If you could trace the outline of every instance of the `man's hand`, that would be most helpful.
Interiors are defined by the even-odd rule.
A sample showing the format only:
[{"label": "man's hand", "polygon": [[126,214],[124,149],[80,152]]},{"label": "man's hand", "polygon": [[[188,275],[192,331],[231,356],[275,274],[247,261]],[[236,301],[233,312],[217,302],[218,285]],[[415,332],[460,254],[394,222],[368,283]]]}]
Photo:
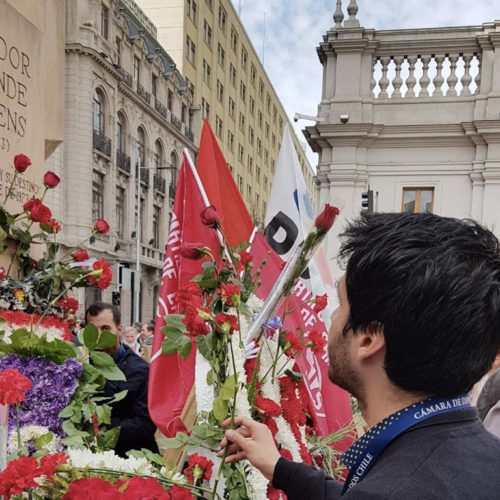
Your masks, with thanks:
[{"label": "man's hand", "polygon": [[[230,463],[245,459],[249,460],[254,467],[255,467],[271,482],[275,467],[280,455],[276,447],[271,433],[267,426],[263,424],[246,417],[235,417],[234,422],[239,428],[232,430],[227,430],[223,439],[220,444],[222,449],[218,452],[219,457],[223,455],[223,449],[228,446],[225,462]],[[231,420],[228,419],[221,423],[224,428],[230,425]]]}]

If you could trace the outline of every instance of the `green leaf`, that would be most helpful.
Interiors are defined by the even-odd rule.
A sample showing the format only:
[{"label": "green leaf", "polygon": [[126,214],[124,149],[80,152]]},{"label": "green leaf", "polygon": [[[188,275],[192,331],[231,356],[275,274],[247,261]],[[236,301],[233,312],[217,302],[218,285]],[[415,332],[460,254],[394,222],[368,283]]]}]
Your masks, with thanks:
[{"label": "green leaf", "polygon": [[206,335],[197,335],[196,340],[198,350],[202,356],[206,359],[210,361],[212,356],[212,337],[214,333],[210,332]]},{"label": "green leaf", "polygon": [[97,344],[99,336],[99,332],[97,328],[94,324],[90,323],[84,328],[83,333],[83,338],[84,344],[89,350],[93,350]]},{"label": "green leaf", "polygon": [[115,447],[119,437],[120,433],[120,427],[114,427],[105,432],[104,437],[104,442],[103,444],[106,449],[112,449]]},{"label": "green leaf", "polygon": [[90,354],[90,358],[95,366],[98,368],[104,367],[105,368],[112,367],[116,366],[115,365],[113,358],[108,354],[104,352],[100,351],[93,351],[88,354]]},{"label": "green leaf", "polygon": [[229,400],[233,398],[235,394],[235,391],[237,387],[237,378],[234,374],[227,378],[220,389],[219,397],[225,400]]},{"label": "green leaf", "polygon": [[111,348],[117,345],[117,335],[116,335],[109,331],[103,331],[100,335],[96,345],[95,347],[98,348]]},{"label": "green leaf", "polygon": [[63,268],[62,267],[58,274],[59,278],[63,281],[72,283],[76,281],[80,276],[78,272],[71,269]]},{"label": "green leaf", "polygon": [[11,231],[14,236],[22,245],[27,247],[31,244],[32,238],[31,233],[16,226],[11,226]]},{"label": "green leaf", "polygon": [[72,403],[59,412],[58,417],[61,418],[69,418],[73,416],[75,409],[74,411],[73,403]]},{"label": "green leaf", "polygon": [[217,284],[217,280],[213,279],[203,279],[198,282],[198,283],[201,288],[206,289],[213,289],[215,288]]},{"label": "green leaf", "polygon": [[206,382],[208,386],[212,386],[213,382],[213,371],[211,370],[207,371]]},{"label": "green leaf", "polygon": [[128,390],[123,390],[113,395],[112,402],[117,402],[123,400],[126,396],[128,392]]},{"label": "green leaf", "polygon": [[[57,254],[59,248],[59,244],[57,243],[52,243],[48,245],[48,259],[52,261],[54,260]],[[51,228],[47,223],[48,229],[47,231],[41,224],[40,226],[43,230],[49,233],[51,232]]]},{"label": "green leaf", "polygon": [[239,312],[244,315],[248,317],[252,317],[253,315],[253,313],[246,303],[242,302],[240,302],[239,308]]},{"label": "green leaf", "polygon": [[124,374],[117,366],[108,367],[102,366],[104,367],[98,367],[99,372],[105,379],[115,381],[126,381],[126,378]]},{"label": "green leaf", "polygon": [[184,446],[189,442],[190,438],[187,434],[181,432],[177,432],[175,438],[167,438],[162,436],[158,440],[158,444],[160,448],[170,449],[173,448],[178,448]]},{"label": "green leaf", "polygon": [[227,417],[228,411],[228,401],[223,399],[219,396],[214,400],[213,407],[213,411],[214,415],[219,422],[223,421]]},{"label": "green leaf", "polygon": [[53,439],[53,433],[54,432],[50,431],[38,437],[35,442],[35,447],[38,449],[43,448],[49,444]]},{"label": "green leaf", "polygon": [[163,340],[162,345],[162,354],[172,354],[178,352],[183,359],[187,358],[191,350],[192,342],[190,338],[186,336],[179,332],[173,330],[169,332],[167,337]]},{"label": "green leaf", "polygon": [[182,321],[185,315],[182,314],[172,314],[165,316],[166,325],[160,330],[167,336],[171,332],[180,333],[184,334],[187,330],[185,325]]}]

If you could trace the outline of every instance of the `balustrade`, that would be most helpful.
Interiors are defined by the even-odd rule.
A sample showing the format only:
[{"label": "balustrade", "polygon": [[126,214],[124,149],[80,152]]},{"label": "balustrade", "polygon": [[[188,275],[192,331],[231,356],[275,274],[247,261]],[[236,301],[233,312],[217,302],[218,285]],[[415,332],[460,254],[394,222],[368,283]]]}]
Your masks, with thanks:
[{"label": "balustrade", "polygon": [[137,83],[137,92],[138,96],[142,98],[146,103],[150,104],[151,98],[151,94],[147,92],[141,84]]},{"label": "balustrade", "polygon": [[128,173],[129,174],[130,173],[131,165],[131,157],[119,150],[117,150],[116,153],[116,159],[117,167],[122,170]]},{"label": "balustrade", "polygon": [[155,173],[154,176],[153,181],[154,189],[164,194],[166,193],[166,180],[161,176]]},{"label": "balustrade", "polygon": [[111,140],[104,135],[94,130],[93,133],[93,147],[99,151],[109,156],[111,155]]}]

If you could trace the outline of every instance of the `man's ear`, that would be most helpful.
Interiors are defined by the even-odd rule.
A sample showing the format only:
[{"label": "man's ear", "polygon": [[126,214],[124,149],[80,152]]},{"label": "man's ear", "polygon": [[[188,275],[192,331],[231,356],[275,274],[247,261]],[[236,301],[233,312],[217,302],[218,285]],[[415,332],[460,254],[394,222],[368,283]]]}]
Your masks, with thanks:
[{"label": "man's ear", "polygon": [[356,339],[358,356],[360,360],[368,360],[380,355],[381,354],[385,357],[386,344],[385,339],[383,325],[379,322],[374,321],[365,329],[358,332],[354,335],[354,339]]}]

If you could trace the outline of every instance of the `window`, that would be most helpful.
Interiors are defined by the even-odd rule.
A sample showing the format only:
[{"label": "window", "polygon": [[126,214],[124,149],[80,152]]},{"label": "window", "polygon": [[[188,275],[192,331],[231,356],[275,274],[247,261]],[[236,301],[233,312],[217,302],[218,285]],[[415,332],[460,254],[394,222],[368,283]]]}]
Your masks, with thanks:
[{"label": "window", "polygon": [[252,189],[251,185],[247,185],[247,201],[251,202],[252,193]]},{"label": "window", "polygon": [[248,70],[247,69],[247,66],[248,54],[245,48],[242,45],[241,54],[241,65],[244,71]]},{"label": "window", "polygon": [[249,142],[252,146],[254,143],[254,130],[250,125],[249,127],[249,132],[248,134]]},{"label": "window", "polygon": [[238,173],[237,179],[238,183],[238,187],[240,191],[241,193],[243,189],[243,180],[242,175],[241,177]]},{"label": "window", "polygon": [[99,89],[95,89],[93,99],[93,128],[94,132],[104,135],[104,126],[105,122],[104,117],[104,98],[102,93]]},{"label": "window", "polygon": [[93,221],[104,217],[104,174],[94,170],[93,172],[92,195],[92,215]]},{"label": "window", "polygon": [[266,96],[266,105],[267,113],[269,113],[270,115],[271,109],[271,97],[269,93],[267,93]]},{"label": "window", "polygon": [[140,60],[138,57],[134,57],[133,64],[133,78],[134,82],[138,83],[140,78]]},{"label": "window", "polygon": [[268,164],[269,156],[267,148],[264,148],[264,163],[267,165]]},{"label": "window", "polygon": [[[143,129],[140,126],[137,130],[136,153],[136,168],[145,166],[145,134]],[[136,172],[137,175],[140,175],[140,172]]]},{"label": "window", "polygon": [[187,15],[191,20],[196,27],[196,25],[197,5],[195,1],[196,0],[187,0]]},{"label": "window", "polygon": [[430,187],[423,187],[421,188],[403,188],[403,197],[402,210],[403,212],[422,213],[432,213],[433,207],[433,202],[434,188]]},{"label": "window", "polygon": [[240,144],[239,143],[238,150],[238,161],[241,163],[243,163],[244,155],[244,147]]},{"label": "window", "polygon": [[117,115],[116,132],[116,149],[120,151],[120,152],[124,152],[126,148],[126,144],[125,121],[123,114],[119,111]]},{"label": "window", "polygon": [[240,98],[244,103],[246,100],[246,85],[242,82],[244,81],[240,81]]},{"label": "window", "polygon": [[253,63],[252,62],[250,69],[250,81],[253,87],[255,87],[255,84],[257,71]]},{"label": "window", "polygon": [[258,118],[257,120],[259,128],[262,128],[262,124],[263,116],[261,111],[259,109],[258,114]]},{"label": "window", "polygon": [[204,29],[203,27],[204,40],[207,46],[211,48],[212,40],[212,30],[206,19],[204,19]]},{"label": "window", "polygon": [[273,105],[273,123],[276,124],[277,118],[277,109],[275,105]]},{"label": "window", "polygon": [[268,122],[265,122],[265,136],[267,140],[269,137],[269,132],[270,128]]},{"label": "window", "polygon": [[171,175],[170,180],[170,187],[174,189],[175,189],[177,183],[178,171],[178,159],[177,155],[175,151],[172,151],[170,158],[171,167],[170,174]]},{"label": "window", "polygon": [[262,79],[259,78],[259,97],[261,101],[263,100],[264,90],[264,84],[262,80]]},{"label": "window", "polygon": [[219,81],[221,80],[217,79],[217,98],[219,101],[219,102],[223,103],[224,95],[224,89],[223,84]]},{"label": "window", "polygon": [[222,139],[223,131],[223,123],[221,118],[217,115],[216,116],[216,135],[221,139]]},{"label": "window", "polygon": [[223,48],[219,42],[218,44],[218,64],[223,68],[224,68],[225,60],[225,52]]},{"label": "window", "polygon": [[117,59],[117,63],[120,67],[121,65],[121,39],[118,37],[116,37],[115,44],[116,42]]},{"label": "window", "polygon": [[268,180],[267,175],[264,175],[263,178],[263,182],[264,190],[268,191],[267,190],[268,184]]},{"label": "window", "polygon": [[230,82],[233,86],[233,87],[235,86],[236,76],[236,70],[234,66],[230,62]]},{"label": "window", "polygon": [[159,207],[155,205],[153,208],[152,226],[153,238],[153,247],[157,248],[159,247],[160,237],[160,207]]},{"label": "window", "polygon": [[219,26],[221,30],[225,33],[226,26],[226,22],[227,16],[226,12],[222,6],[219,6]]},{"label": "window", "polygon": [[275,147],[276,143],[276,137],[274,133],[272,133],[272,138],[271,142],[273,147]]},{"label": "window", "polygon": [[251,95],[249,98],[249,110],[251,115],[254,116],[255,106],[255,101]]},{"label": "window", "polygon": [[167,106],[168,110],[172,112],[173,110],[173,94],[172,90],[168,89],[167,96]]},{"label": "window", "polygon": [[195,65],[196,49],[196,47],[194,43],[188,35],[186,37],[186,55],[187,59],[191,62],[191,64]]},{"label": "window", "polygon": [[100,20],[100,34],[103,38],[108,39],[109,14],[109,9],[106,5],[102,4],[101,3]]},{"label": "window", "polygon": [[203,60],[203,79],[209,88],[210,86],[211,69],[210,66],[204,58]]},{"label": "window", "polygon": [[245,117],[240,111],[239,118],[239,127],[240,131],[244,133],[245,131]]},{"label": "window", "polygon": [[228,147],[231,152],[233,152],[234,148],[234,134],[230,131],[228,129]]},{"label": "window", "polygon": [[203,98],[202,99],[202,117],[207,119],[208,120],[209,118],[210,106],[208,102]]},{"label": "window", "polygon": [[279,131],[281,131],[283,127],[283,120],[280,116],[279,118]]},{"label": "window", "polygon": [[125,195],[125,189],[118,186],[116,189],[116,230],[117,238],[122,239],[124,238],[126,209],[125,204],[126,200]]},{"label": "window", "polygon": [[158,78],[155,74],[152,74],[151,87],[151,92],[154,98],[156,99],[157,94],[157,90]]},{"label": "window", "polygon": [[260,183],[261,171],[261,169],[258,165],[256,168],[256,179],[258,183]]},{"label": "window", "polygon": [[259,156],[262,156],[262,143],[259,137],[257,140],[257,152]]},{"label": "window", "polygon": [[253,158],[249,155],[248,154],[247,161],[247,169],[249,174],[252,175],[253,175]]},{"label": "window", "polygon": [[207,5],[212,12],[213,7],[213,3],[212,0],[205,0]]},{"label": "window", "polygon": [[235,103],[233,99],[230,96],[229,99],[229,116],[234,120],[235,107]]},{"label": "window", "polygon": [[158,170],[158,168],[163,166],[163,149],[160,141],[158,139],[155,143],[154,164],[155,169],[159,172],[163,172],[163,170]]},{"label": "window", "polygon": [[230,38],[231,48],[232,49],[235,54],[237,50],[237,48],[238,36],[233,26],[231,29],[231,34]]},{"label": "window", "polygon": [[186,122],[186,117],[187,107],[185,103],[182,103],[181,108],[181,122],[185,124]]}]

